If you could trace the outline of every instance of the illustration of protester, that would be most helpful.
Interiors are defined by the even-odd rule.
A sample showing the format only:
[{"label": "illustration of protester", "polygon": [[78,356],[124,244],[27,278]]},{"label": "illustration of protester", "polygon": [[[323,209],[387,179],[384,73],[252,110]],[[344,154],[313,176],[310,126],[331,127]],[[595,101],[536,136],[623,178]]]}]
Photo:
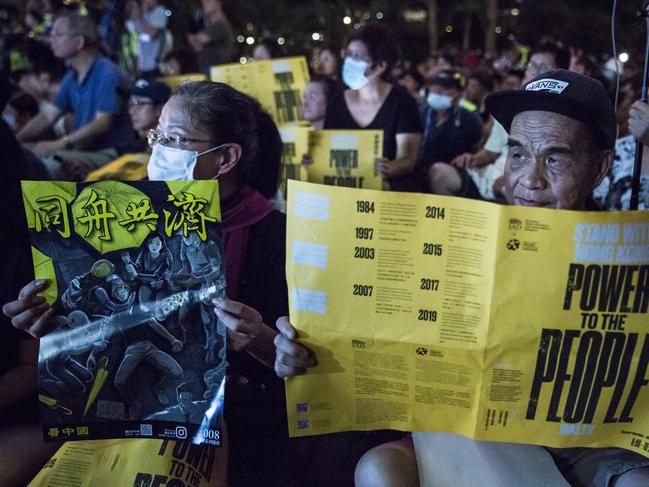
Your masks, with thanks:
[{"label": "illustration of protester", "polygon": [[173,261],[173,257],[165,245],[164,241],[160,235],[154,233],[146,240],[144,249],[140,251],[133,263],[130,254],[126,251],[122,253],[122,259],[125,264],[125,269],[129,276],[130,280],[139,282],[139,303],[142,310],[149,311],[149,304],[154,300],[155,294],[165,288],[167,281],[170,277]]},{"label": "illustration of protester", "polygon": [[[200,302],[199,311],[205,335],[206,363],[213,363],[215,359],[214,354],[218,338],[217,320],[212,310],[211,299],[222,296],[225,288],[225,276],[218,246],[212,241],[206,242],[202,241],[196,232],[191,232],[185,235],[181,232],[180,260],[182,264],[182,272],[172,277],[175,287],[185,287],[190,296],[197,296]],[[179,318],[181,324],[191,322],[190,313],[195,303],[194,299],[185,299],[180,307]]]},{"label": "illustration of protester", "polygon": [[[46,358],[44,376],[42,383],[45,390],[54,395],[58,395],[62,393],[81,394],[86,391],[86,384],[94,379],[93,371],[96,367],[96,354],[105,349],[107,342],[103,337],[100,322],[106,320],[101,320],[93,323],[83,311],[77,310],[70,313],[66,318],[62,316],[56,317],[61,324],[59,339],[54,336],[50,345],[42,351]],[[88,354],[85,365],[74,357],[80,357]]]},{"label": "illustration of protester", "polygon": [[81,310],[89,314],[107,316],[115,312],[119,312],[131,308],[135,300],[135,295],[128,292],[128,288],[125,290],[118,286],[113,286],[115,279],[120,279],[115,273],[115,267],[109,260],[101,259],[94,263],[89,271],[72,279],[68,287],[61,297],[62,304],[68,311]]},{"label": "illustration of protester", "polygon": [[198,386],[198,382],[186,382],[179,385],[176,389],[177,404],[147,417],[148,420],[154,420],[200,424],[209,406],[209,401],[205,400],[193,401],[196,396],[194,392]]},{"label": "illustration of protester", "polygon": [[[131,308],[127,313],[121,313],[111,316],[111,322],[113,327],[120,330],[127,346],[115,376],[114,383],[128,406],[130,419],[139,419],[141,415],[141,404],[137,397],[137,393],[131,385],[130,380],[136,369],[144,362],[161,372],[161,378],[153,387],[159,402],[163,405],[170,404],[165,389],[177,383],[183,378],[184,372],[182,368],[172,356],[161,350],[154,344],[150,332],[150,328],[169,342],[172,352],[181,352],[184,343],[175,337],[146,310],[142,309],[137,305]],[[129,300],[133,293],[122,279],[115,275],[112,278],[112,294],[123,299]]]}]

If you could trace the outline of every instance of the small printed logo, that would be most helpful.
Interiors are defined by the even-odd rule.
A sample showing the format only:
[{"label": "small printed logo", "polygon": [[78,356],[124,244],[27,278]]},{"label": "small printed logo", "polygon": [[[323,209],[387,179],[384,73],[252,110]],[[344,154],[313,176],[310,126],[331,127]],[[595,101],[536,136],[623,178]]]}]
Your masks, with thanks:
[{"label": "small printed logo", "polygon": [[143,436],[152,436],[153,434],[153,428],[151,424],[140,424],[140,435]]},{"label": "small printed logo", "polygon": [[364,341],[352,339],[352,347],[355,348],[363,349],[366,347],[366,343]]},{"label": "small printed logo", "polygon": [[549,92],[553,93],[558,94],[562,93],[569,85],[569,83],[559,80],[548,78],[544,78],[528,84],[525,88],[526,91],[540,91]]},{"label": "small printed logo", "polygon": [[296,411],[299,413],[304,413],[308,412],[308,404],[306,403],[297,403],[296,406]]},{"label": "small printed logo", "polygon": [[177,426],[175,432],[177,438],[179,439],[183,439],[187,438],[187,428],[183,426]]},{"label": "small printed logo", "polygon": [[309,420],[298,420],[297,423],[297,427],[299,430],[304,429],[308,429],[309,427]]},{"label": "small printed logo", "polygon": [[518,250],[520,246],[520,241],[516,239],[510,239],[507,243],[507,249],[513,251]]},{"label": "small printed logo", "polygon": [[520,230],[522,227],[522,221],[517,219],[512,218],[512,219],[509,220],[509,229],[512,230]]},{"label": "small printed logo", "polygon": [[418,347],[416,350],[416,354],[422,356],[424,356],[428,354],[428,352],[427,348],[423,347]]}]

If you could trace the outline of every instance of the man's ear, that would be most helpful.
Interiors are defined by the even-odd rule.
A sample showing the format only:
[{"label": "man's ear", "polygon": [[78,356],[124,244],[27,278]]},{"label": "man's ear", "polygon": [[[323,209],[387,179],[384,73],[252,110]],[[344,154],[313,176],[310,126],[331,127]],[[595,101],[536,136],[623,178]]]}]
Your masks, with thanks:
[{"label": "man's ear", "polygon": [[232,171],[237,165],[241,158],[242,154],[242,147],[238,144],[232,143],[228,144],[221,149],[218,156],[220,165],[219,172],[219,176],[226,174]]},{"label": "man's ear", "polygon": [[600,152],[598,162],[598,164],[593,182],[592,189],[597,188],[601,183],[604,178],[608,173],[611,164],[613,159],[613,151],[609,150],[605,150]]}]

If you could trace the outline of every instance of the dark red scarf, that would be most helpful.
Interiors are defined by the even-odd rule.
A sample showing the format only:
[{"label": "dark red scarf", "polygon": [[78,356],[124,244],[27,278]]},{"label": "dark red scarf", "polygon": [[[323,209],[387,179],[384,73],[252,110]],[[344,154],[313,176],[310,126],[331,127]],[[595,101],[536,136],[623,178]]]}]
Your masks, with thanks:
[{"label": "dark red scarf", "polygon": [[230,299],[237,300],[241,276],[242,261],[246,252],[249,232],[250,227],[265,218],[273,209],[270,203],[257,191],[247,186],[222,205],[222,221],[223,241],[225,257],[226,281],[227,288],[226,293]]}]

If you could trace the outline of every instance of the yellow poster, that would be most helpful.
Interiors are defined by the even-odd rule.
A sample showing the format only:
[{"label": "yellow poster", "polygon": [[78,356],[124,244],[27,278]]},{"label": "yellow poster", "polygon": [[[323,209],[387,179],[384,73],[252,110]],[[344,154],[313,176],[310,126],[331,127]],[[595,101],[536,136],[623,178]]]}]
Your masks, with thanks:
[{"label": "yellow poster", "polygon": [[338,188],[290,181],[288,198],[287,267],[291,318],[305,344],[314,350],[319,364],[305,375],[288,379],[286,383],[290,435],[299,436],[351,430],[385,429],[451,432],[477,439],[532,443],[558,447],[624,447],[649,457],[649,212],[579,212],[508,206],[442,196]]},{"label": "yellow poster", "polygon": [[213,447],[169,440],[135,439],[78,441],[64,443],[33,480],[29,483],[27,487],[83,487],[106,486],[137,486],[168,485],[201,487],[225,485],[225,451]]},{"label": "yellow poster", "polygon": [[244,64],[236,63],[224,65],[212,66],[210,73],[211,80],[228,84],[258,100],[264,109],[271,115],[278,126],[291,125],[302,120],[301,105],[304,88],[310,79],[306,59],[302,57],[289,57],[256,61]]},{"label": "yellow poster", "polygon": [[309,153],[309,135],[312,129],[308,127],[296,127],[283,127],[279,129],[283,147],[282,158],[283,168],[281,188],[283,196],[286,197],[286,180],[291,179],[302,181],[307,181],[307,166],[303,164],[303,157]]},{"label": "yellow poster", "polygon": [[208,79],[206,75],[202,73],[188,73],[184,74],[176,75],[160,77],[159,80],[164,83],[172,89],[173,89],[188,81],[203,81]]},{"label": "yellow poster", "polygon": [[382,189],[382,179],[376,170],[375,159],[382,156],[383,134],[382,130],[320,130],[311,132],[310,141],[310,154],[313,160],[308,170],[308,181],[320,184],[368,189]]},{"label": "yellow poster", "polygon": [[85,181],[120,180],[129,180],[133,181],[147,178],[147,166],[150,155],[145,153],[137,153],[133,154],[124,154],[117,159],[88,174]]}]

